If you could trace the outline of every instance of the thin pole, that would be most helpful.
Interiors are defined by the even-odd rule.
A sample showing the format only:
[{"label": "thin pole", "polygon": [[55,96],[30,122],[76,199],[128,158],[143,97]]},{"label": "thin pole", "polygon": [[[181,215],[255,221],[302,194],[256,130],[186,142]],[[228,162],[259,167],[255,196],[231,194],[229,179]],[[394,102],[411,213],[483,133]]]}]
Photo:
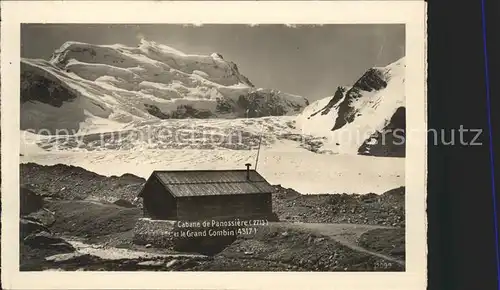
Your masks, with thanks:
[{"label": "thin pole", "polygon": [[255,166],[255,170],[257,170],[257,168],[260,152],[261,145],[262,139],[262,134],[264,127],[262,124],[261,129],[259,141],[258,150],[256,158]]}]

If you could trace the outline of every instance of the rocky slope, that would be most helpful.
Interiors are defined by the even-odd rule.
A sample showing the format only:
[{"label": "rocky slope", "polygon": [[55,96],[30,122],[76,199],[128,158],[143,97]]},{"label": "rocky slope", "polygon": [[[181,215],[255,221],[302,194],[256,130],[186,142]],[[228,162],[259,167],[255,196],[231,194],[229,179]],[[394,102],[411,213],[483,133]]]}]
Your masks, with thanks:
[{"label": "rocky slope", "polygon": [[143,40],[138,47],[128,47],[121,45],[97,45],[73,42],[67,42],[54,52],[51,60],[31,59],[22,58],[21,63],[21,129],[38,130],[42,128],[51,131],[62,129],[78,132],[84,125],[95,124],[122,124],[137,121],[161,119],[198,118],[225,118],[292,115],[299,113],[309,103],[305,98],[270,89],[258,89],[244,76],[240,73],[236,64],[225,60],[220,54],[204,55],[188,55],[167,46]]},{"label": "rocky slope", "polygon": [[313,223],[348,223],[378,225],[398,227],[405,227],[405,187],[400,187],[386,192],[380,195],[374,194],[366,194],[362,195],[352,194],[337,194],[303,195],[292,189],[276,186],[276,193],[273,197],[273,203],[274,209],[281,221]]},{"label": "rocky slope", "polygon": [[406,128],[406,111],[405,107],[399,107],[393,115],[387,125],[381,130],[374,132],[359,148],[357,153],[364,155],[378,156],[383,157],[387,156],[392,157],[405,157],[406,147],[405,148]]}]

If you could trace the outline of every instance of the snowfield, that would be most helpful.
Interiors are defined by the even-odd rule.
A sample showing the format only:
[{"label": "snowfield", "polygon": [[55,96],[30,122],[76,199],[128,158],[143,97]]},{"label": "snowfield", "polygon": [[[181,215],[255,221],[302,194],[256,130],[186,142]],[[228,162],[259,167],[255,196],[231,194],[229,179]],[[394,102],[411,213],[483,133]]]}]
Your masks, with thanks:
[{"label": "snowfield", "polygon": [[[400,158],[384,158],[367,156],[339,155],[328,155],[316,154],[292,145],[290,141],[284,141],[271,148],[261,150],[257,169],[270,183],[292,188],[303,194],[338,193],[353,193],[366,194],[371,192],[379,194],[405,184],[404,168],[406,159]],[[33,162],[44,165],[52,165],[60,163],[83,167],[88,170],[107,176],[129,173],[148,178],[153,170],[212,169],[245,169],[244,164],[248,162],[255,164],[257,150],[198,150],[194,149],[184,150],[137,150],[115,151],[75,152],[63,152],[25,155],[20,158],[22,163]]]},{"label": "snowfield", "polygon": [[390,129],[403,126],[394,122],[396,113],[404,121],[405,96],[404,91],[404,58],[384,67],[368,69],[353,86],[338,88],[334,95],[309,104],[305,98],[270,89],[258,89],[245,77],[239,73],[237,66],[216,53],[206,56],[188,55],[169,47],[144,40],[137,48],[120,45],[96,45],[73,42],[66,43],[54,53],[50,60],[21,59],[21,163],[32,162],[47,165],[60,163],[79,166],[103,175],[119,175],[130,173],[147,178],[153,170],[206,169],[228,169],[243,168],[246,162],[255,165],[259,144],[261,148],[257,170],[270,182],[292,188],[304,194],[333,193],[380,193],[404,185],[405,159],[383,153],[385,157],[363,156],[358,154],[370,154],[371,147],[379,137]]}]

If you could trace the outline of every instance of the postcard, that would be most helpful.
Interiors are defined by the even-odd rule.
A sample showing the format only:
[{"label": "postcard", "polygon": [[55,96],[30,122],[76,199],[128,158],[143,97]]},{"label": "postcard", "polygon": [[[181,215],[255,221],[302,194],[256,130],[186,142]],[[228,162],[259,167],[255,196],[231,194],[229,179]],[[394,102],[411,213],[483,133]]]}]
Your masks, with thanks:
[{"label": "postcard", "polygon": [[426,7],[423,1],[198,1],[194,2],[130,1],[2,1],[1,45],[2,286],[10,289],[426,289],[426,275]]}]

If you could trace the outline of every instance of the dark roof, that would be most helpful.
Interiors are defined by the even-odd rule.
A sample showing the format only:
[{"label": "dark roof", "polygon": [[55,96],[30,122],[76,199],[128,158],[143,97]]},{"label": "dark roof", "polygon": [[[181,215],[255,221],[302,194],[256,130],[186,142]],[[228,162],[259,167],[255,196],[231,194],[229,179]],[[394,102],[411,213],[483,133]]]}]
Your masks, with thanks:
[{"label": "dark roof", "polygon": [[205,170],[201,171],[154,171],[153,173],[167,189],[170,192],[177,197],[201,196],[220,195],[251,194],[270,193],[274,192],[274,188],[257,172],[253,170],[248,171],[251,178],[247,179],[247,170]]}]

